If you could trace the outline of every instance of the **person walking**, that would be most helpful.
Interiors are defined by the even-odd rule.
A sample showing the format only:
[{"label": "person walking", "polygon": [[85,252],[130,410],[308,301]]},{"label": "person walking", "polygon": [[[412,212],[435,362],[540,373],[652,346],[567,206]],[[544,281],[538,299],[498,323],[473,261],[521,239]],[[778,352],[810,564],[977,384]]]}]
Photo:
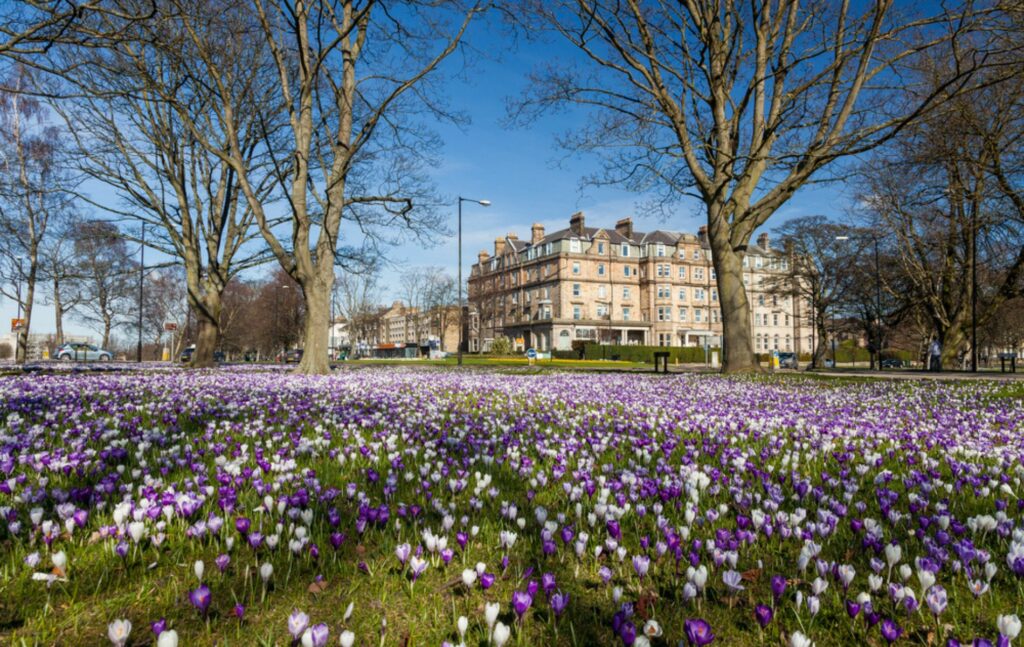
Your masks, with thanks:
[{"label": "person walking", "polygon": [[941,372],[941,345],[937,337],[933,338],[929,348],[929,367],[932,372]]}]

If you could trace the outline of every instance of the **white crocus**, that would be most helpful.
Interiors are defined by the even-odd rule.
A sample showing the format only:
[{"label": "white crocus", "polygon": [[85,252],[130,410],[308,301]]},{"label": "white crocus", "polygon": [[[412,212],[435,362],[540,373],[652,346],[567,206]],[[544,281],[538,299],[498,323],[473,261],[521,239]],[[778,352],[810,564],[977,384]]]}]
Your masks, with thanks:
[{"label": "white crocus", "polygon": [[178,647],[179,639],[177,632],[174,630],[166,630],[161,632],[157,640],[157,647]]},{"label": "white crocus", "polygon": [[108,636],[113,645],[117,647],[123,647],[126,643],[130,634],[132,626],[131,620],[123,619],[116,619],[108,625]]},{"label": "white crocus", "polygon": [[493,643],[494,647],[502,647],[509,639],[511,633],[511,629],[503,623],[499,621],[494,628],[493,635]]},{"label": "white crocus", "polygon": [[1022,625],[1021,621],[1015,613],[1011,615],[1000,615],[997,619],[997,625],[999,633],[1012,641],[1019,635]]}]

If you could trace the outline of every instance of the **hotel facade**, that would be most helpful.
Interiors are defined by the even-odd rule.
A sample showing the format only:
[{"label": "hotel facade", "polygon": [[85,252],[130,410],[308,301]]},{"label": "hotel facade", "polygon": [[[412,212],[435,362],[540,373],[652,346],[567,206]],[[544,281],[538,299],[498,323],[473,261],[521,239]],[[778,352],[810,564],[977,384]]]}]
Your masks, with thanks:
[{"label": "hotel facade", "polygon": [[[511,233],[495,241],[493,254],[481,250],[468,279],[467,347],[470,352],[487,351],[495,338],[509,337],[517,349],[534,348],[540,351],[571,350],[573,341],[668,346],[720,346],[722,330],[720,306],[710,249],[703,226],[697,235],[659,230],[648,233],[635,232],[630,218],[619,220],[613,228],[586,228],[583,212],[572,215],[568,228],[547,234],[543,225],[533,224],[529,241]],[[751,323],[756,352],[809,352],[812,347],[811,322],[806,304],[779,289],[779,276],[784,278],[790,269],[789,253],[771,248],[766,234],[748,248],[744,261],[744,279],[751,305]]]}]

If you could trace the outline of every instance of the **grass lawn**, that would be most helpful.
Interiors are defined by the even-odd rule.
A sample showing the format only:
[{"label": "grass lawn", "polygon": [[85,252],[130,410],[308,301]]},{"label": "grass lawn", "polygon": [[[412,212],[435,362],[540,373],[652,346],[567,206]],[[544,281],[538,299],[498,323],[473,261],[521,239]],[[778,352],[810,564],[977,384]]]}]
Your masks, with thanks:
[{"label": "grass lawn", "polygon": [[1024,489],[1024,409],[1019,388],[990,382],[943,383],[787,376],[648,375],[624,372],[508,372],[525,361],[467,359],[469,371],[420,370],[431,361],[402,367],[375,361],[319,379],[237,366],[215,370],[0,377],[0,643],[16,645],[104,645],[120,618],[132,623],[125,645],[155,644],[151,623],[163,620],[184,645],[336,645],[347,630],[356,645],[489,645],[488,604],[499,604],[495,624],[511,645],[703,645],[705,624],[717,645],[799,645],[803,635],[818,645],[945,644],[945,638],[995,640],[1024,606]]}]

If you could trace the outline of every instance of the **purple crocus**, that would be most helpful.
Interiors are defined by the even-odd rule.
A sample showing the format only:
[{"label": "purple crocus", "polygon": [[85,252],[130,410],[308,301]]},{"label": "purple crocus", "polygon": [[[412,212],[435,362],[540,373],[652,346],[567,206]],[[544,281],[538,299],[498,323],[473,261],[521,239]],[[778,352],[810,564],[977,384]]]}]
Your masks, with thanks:
[{"label": "purple crocus", "polygon": [[493,573],[485,572],[479,576],[480,585],[483,590],[487,590],[494,584],[496,577]]},{"label": "purple crocus", "polygon": [[925,598],[930,611],[936,616],[940,615],[945,609],[947,605],[947,595],[945,589],[941,586],[936,584],[930,587]]},{"label": "purple crocus", "polygon": [[707,621],[698,618],[684,620],[684,631],[687,642],[691,647],[702,647],[713,642],[715,637],[713,633],[710,625]]},{"label": "purple crocus", "polygon": [[880,630],[883,638],[890,644],[896,641],[903,634],[903,629],[892,619],[887,618],[881,621]]},{"label": "purple crocus", "polygon": [[634,555],[632,559],[632,563],[635,570],[641,580],[648,572],[650,564],[650,558],[644,555]]},{"label": "purple crocus", "polygon": [[228,554],[219,554],[214,560],[215,564],[221,573],[225,571],[228,566],[230,562],[230,558]]},{"label": "purple crocus", "polygon": [[851,619],[856,618],[860,611],[861,605],[851,600],[847,599],[845,602],[845,606],[847,613]]},{"label": "purple crocus", "polygon": [[235,519],[235,528],[240,534],[245,535],[249,532],[251,525],[251,520],[245,517],[239,517]]},{"label": "purple crocus", "polygon": [[287,623],[289,632],[292,636],[294,640],[298,640],[309,625],[310,618],[307,614],[295,608],[289,616]]},{"label": "purple crocus", "polygon": [[560,617],[566,609],[570,600],[570,594],[559,592],[561,591],[555,593],[551,596],[550,603],[551,608],[556,617]]},{"label": "purple crocus", "polygon": [[512,595],[512,606],[517,616],[521,619],[532,604],[533,599],[528,592],[514,591]]},{"label": "purple crocus", "polygon": [[550,572],[545,572],[541,577],[541,587],[546,595],[550,596],[557,586],[555,575]]},{"label": "purple crocus", "polygon": [[191,603],[201,614],[205,616],[211,603],[211,593],[209,587],[205,585],[201,585],[197,588],[189,593],[189,599]]},{"label": "purple crocus", "polygon": [[324,647],[327,645],[329,637],[329,627],[324,623],[319,623],[306,630],[309,632],[313,647]]},{"label": "purple crocus", "polygon": [[161,618],[151,624],[151,629],[154,635],[158,637],[162,633],[167,630],[168,624],[165,618]]},{"label": "purple crocus", "polygon": [[774,602],[777,604],[783,596],[786,589],[786,580],[784,576],[776,574],[771,577],[770,586]]},{"label": "purple crocus", "polygon": [[755,618],[762,629],[772,622],[774,613],[771,607],[761,604],[757,604],[754,609]]},{"label": "purple crocus", "polygon": [[405,565],[409,558],[412,550],[411,545],[407,543],[399,544],[395,549],[395,554],[397,558],[402,565]]}]

